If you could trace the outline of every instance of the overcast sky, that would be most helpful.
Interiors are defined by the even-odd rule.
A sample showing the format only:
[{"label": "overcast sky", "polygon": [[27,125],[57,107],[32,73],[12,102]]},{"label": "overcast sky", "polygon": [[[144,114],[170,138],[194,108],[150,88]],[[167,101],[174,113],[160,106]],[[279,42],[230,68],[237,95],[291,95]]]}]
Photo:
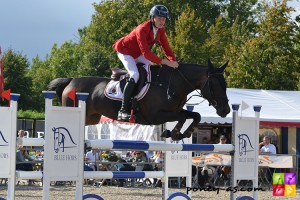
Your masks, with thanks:
[{"label": "overcast sky", "polygon": [[[71,40],[76,41],[78,40],[78,29],[89,25],[91,20],[92,15],[95,11],[91,3],[96,2],[98,3],[102,0],[0,0],[0,45],[3,52],[10,48],[21,53],[29,58],[29,61],[37,55],[43,60],[47,54],[49,54],[54,43],[56,43],[60,46],[63,42]],[[295,0],[290,4],[299,10],[300,6],[299,2]]]}]

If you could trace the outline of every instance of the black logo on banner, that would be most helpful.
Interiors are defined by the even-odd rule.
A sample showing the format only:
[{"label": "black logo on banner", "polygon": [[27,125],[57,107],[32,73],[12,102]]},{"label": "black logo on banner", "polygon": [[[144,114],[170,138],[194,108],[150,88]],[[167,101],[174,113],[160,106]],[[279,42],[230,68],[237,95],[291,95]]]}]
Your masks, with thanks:
[{"label": "black logo on banner", "polygon": [[238,145],[239,143],[239,154],[240,156],[244,155],[248,152],[254,151],[254,149],[249,138],[247,134],[239,134],[238,137],[239,141]]},{"label": "black logo on banner", "polygon": [[77,144],[74,141],[69,131],[64,127],[59,127],[57,128],[53,127],[52,129],[54,137],[54,150],[57,154],[60,150],[63,152],[64,152],[65,148],[76,148]]},{"label": "black logo on banner", "polygon": [[[1,131],[0,132],[0,146],[8,146],[8,143],[4,137]],[[5,142],[4,143],[4,144],[1,143]]]}]

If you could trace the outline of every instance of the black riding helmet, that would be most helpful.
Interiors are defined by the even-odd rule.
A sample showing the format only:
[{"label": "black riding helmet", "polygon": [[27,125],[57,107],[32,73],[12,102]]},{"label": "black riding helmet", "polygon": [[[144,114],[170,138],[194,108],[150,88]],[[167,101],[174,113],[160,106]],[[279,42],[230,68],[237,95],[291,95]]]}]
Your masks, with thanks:
[{"label": "black riding helmet", "polygon": [[165,17],[167,19],[169,19],[169,12],[167,7],[163,5],[156,5],[152,7],[150,11],[150,17],[158,16]]}]

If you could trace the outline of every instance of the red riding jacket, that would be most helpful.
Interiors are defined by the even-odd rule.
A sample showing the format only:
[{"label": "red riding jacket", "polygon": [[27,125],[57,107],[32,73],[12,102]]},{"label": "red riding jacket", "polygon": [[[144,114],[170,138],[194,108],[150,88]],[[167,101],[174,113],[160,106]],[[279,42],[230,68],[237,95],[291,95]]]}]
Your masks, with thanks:
[{"label": "red riding jacket", "polygon": [[151,48],[156,42],[160,43],[163,50],[167,58],[171,61],[176,61],[176,58],[169,45],[165,32],[165,28],[159,28],[156,39],[154,41],[154,34],[152,22],[149,20],[137,26],[132,32],[130,32],[127,36],[123,37],[115,42],[112,47],[120,53],[131,56],[135,59],[141,55],[142,55],[147,59],[157,64],[161,63],[162,59],[152,52],[151,53]]}]

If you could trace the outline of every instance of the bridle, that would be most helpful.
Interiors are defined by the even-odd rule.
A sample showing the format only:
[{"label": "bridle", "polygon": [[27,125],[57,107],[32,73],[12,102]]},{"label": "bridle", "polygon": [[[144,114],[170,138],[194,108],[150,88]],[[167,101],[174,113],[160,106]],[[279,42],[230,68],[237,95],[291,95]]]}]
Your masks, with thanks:
[{"label": "bridle", "polygon": [[[225,91],[226,89],[226,84],[227,83],[223,84],[223,80],[222,82],[219,77],[222,76],[223,78],[223,74],[221,73],[216,73],[212,74],[209,74],[207,79],[201,90],[202,97],[208,101],[209,102],[209,106],[212,105],[213,107],[217,107],[218,105],[217,100],[220,99],[227,102],[229,101],[226,95],[216,95],[212,89],[212,78],[217,78],[221,86]],[[208,90],[208,95],[204,95],[206,90],[207,92]]]},{"label": "bridle", "polygon": [[[201,93],[196,89],[184,75],[181,71],[177,69],[179,73],[182,77],[189,85],[192,89],[196,91],[199,95],[193,95],[188,98],[185,103],[189,101],[193,96],[198,96],[203,98],[209,102],[209,106],[217,107],[218,106],[217,99],[223,99],[228,102],[229,101],[226,95],[223,95],[219,96],[215,95],[212,89],[212,78],[217,78],[224,90],[226,90],[226,82],[225,84],[221,84],[224,83],[220,80],[219,76],[222,76],[223,78],[223,74],[221,73],[208,74],[208,77],[202,88],[200,89]],[[205,91],[208,91],[208,95],[205,95]],[[199,104],[203,102],[204,100],[199,103]]]}]

